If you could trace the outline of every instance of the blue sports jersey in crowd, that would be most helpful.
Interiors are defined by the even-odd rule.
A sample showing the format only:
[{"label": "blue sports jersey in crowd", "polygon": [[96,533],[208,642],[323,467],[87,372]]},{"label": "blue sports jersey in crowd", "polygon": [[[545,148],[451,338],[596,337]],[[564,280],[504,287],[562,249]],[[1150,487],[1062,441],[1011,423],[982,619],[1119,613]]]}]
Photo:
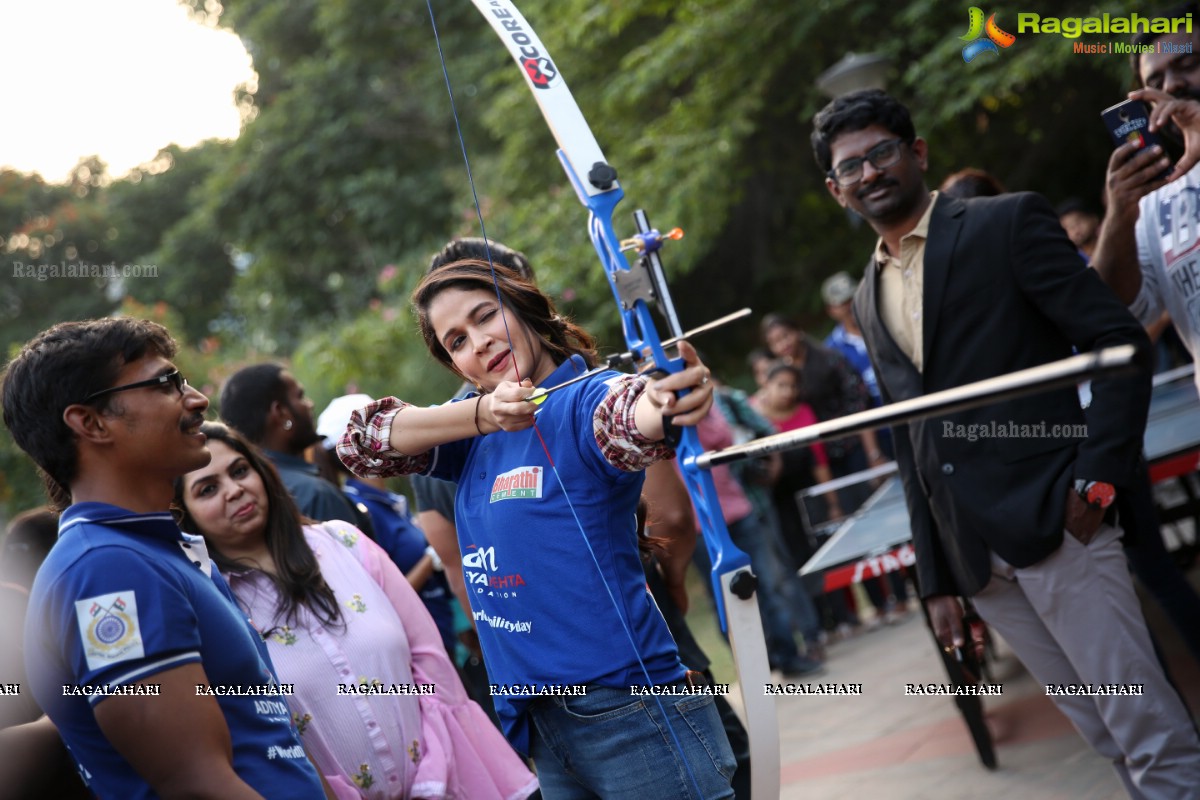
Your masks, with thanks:
[{"label": "blue sports jersey in crowd", "polygon": [[824,341],[826,346],[842,354],[853,368],[861,377],[871,397],[873,406],[881,405],[882,399],[874,369],[869,357],[864,340],[859,336],[850,335],[842,324],[838,324]]},{"label": "blue sports jersey in crowd", "polygon": [[[29,682],[36,700],[51,717],[89,787],[102,798],[149,798],[157,795],[107,741],[94,718],[93,708],[108,698],[95,694],[99,686],[122,687],[189,663],[200,662],[211,687],[253,687],[278,684],[265,647],[210,560],[202,539],[182,534],[170,513],[138,514],[108,504],[82,503],[70,506],[61,517],[58,540],[42,566],[32,588],[25,638]],[[305,755],[283,696],[215,696],[229,729],[233,750],[233,768],[242,780],[266,797],[324,798],[317,773]],[[144,701],[170,702],[164,697]]]},{"label": "blue sports jersey in crowd", "polygon": [[[404,496],[376,488],[356,479],[347,479],[342,491],[354,502],[363,504],[369,513],[374,529],[374,539],[385,551],[401,571],[407,574],[423,557],[429,545],[421,529],[412,522],[408,510],[407,500]],[[450,588],[444,574],[434,571],[417,592],[438,628],[448,654],[453,655],[457,646]]]},{"label": "blue sports jersey in crowd", "polygon": [[[637,548],[635,511],[645,474],[618,470],[604,459],[593,435],[593,415],[618,373],[608,371],[555,392],[540,406],[536,422],[558,470],[552,470],[536,431],[500,432],[444,445],[432,451],[428,474],[458,483],[455,511],[466,588],[492,683],[539,686],[590,684],[620,688],[648,683],[637,660],[639,654],[654,686],[681,680],[685,671],[662,615],[647,588]],[[518,750],[528,753],[528,698],[497,696],[493,698],[505,734]],[[546,387],[557,385],[588,369],[581,358],[573,356],[543,382]],[[615,607],[607,587],[611,587],[620,610]]]}]

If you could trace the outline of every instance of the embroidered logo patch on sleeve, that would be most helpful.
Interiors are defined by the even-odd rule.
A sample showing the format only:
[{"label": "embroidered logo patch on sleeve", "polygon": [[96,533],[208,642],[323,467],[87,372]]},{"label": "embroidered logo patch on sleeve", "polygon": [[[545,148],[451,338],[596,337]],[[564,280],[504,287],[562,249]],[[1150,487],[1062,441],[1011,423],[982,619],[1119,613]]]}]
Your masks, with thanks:
[{"label": "embroidered logo patch on sleeve", "polygon": [[135,592],[129,590],[76,601],[75,608],[83,646],[89,670],[96,670],[115,663],[144,657],[143,641],[139,623]]}]

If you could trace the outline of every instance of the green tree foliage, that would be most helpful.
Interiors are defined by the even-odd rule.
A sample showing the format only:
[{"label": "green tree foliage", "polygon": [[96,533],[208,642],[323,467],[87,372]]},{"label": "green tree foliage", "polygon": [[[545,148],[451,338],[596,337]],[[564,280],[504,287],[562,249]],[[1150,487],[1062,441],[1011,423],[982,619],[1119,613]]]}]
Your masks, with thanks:
[{"label": "green tree foliage", "polygon": [[367,309],[345,324],[307,336],[292,358],[293,370],[304,384],[319,413],[332,398],[343,394],[362,392],[377,398],[402,392],[405,400],[420,404],[431,404],[443,401],[454,393],[461,380],[432,363],[408,310],[407,293],[415,283],[414,276],[405,276],[393,264],[384,268],[378,287],[383,297],[371,300]]},{"label": "green tree foliage", "polygon": [[[111,180],[102,161],[94,157],[80,161],[66,184],[46,184],[40,177],[0,171],[0,241],[4,254],[4,287],[0,294],[0,345],[6,361],[23,342],[57,322],[124,313],[166,319],[176,336],[218,354],[220,341],[211,335],[210,320],[221,318],[227,306],[225,294],[233,273],[220,232],[211,224],[200,224],[199,188],[230,145],[212,142],[187,151],[173,145],[120,181]],[[0,501],[15,511],[42,502],[42,493],[31,464],[7,436],[0,439]],[[157,274],[144,278],[91,277],[97,268],[121,270],[126,265],[157,268]],[[71,270],[86,277],[63,277]],[[209,363],[196,364],[204,374]]]},{"label": "green tree foliage", "polygon": [[0,311],[0,341],[7,346],[21,341],[58,320],[103,315],[116,307],[120,299],[109,294],[111,282],[100,278],[53,278],[52,266],[61,272],[65,266],[116,264],[119,260],[110,245],[114,232],[97,198],[108,180],[103,163],[93,157],[80,162],[65,185],[48,185],[39,177],[7,171],[0,172],[0,233],[4,255],[4,288]]},{"label": "green tree foliage", "polygon": [[233,159],[213,184],[215,223],[247,256],[247,269],[235,284],[237,311],[244,318],[254,344],[265,351],[289,352],[312,325],[346,317],[366,307],[380,269],[398,255],[437,242],[453,224],[444,166],[457,147],[448,133],[448,120],[429,87],[439,86],[436,62],[428,58],[430,42],[423,9],[417,4],[356,0],[295,3],[278,0],[238,0],[225,4],[221,20],[238,32],[254,57],[260,89],[247,99],[249,123],[234,150]]},{"label": "green tree foliage", "polygon": [[[920,132],[931,142],[930,185],[965,165],[989,169],[1012,189],[1038,189],[1057,201],[1075,194],[1097,203],[1110,145],[1098,115],[1101,109],[1124,98],[1126,58],[1072,55],[1071,41],[1055,35],[1023,35],[1011,49],[964,64],[961,54],[967,7],[925,0],[904,3],[848,2],[795,3],[784,0],[702,0],[622,3],[618,8],[577,0],[529,0],[520,6],[554,56],[610,160],[621,171],[631,206],[644,205],[659,226],[682,225],[689,235],[666,255],[684,325],[695,324],[745,302],[759,312],[782,310],[800,315],[819,331],[827,328],[816,289],[821,279],[840,268],[860,272],[874,237],[864,225],[855,226],[828,196],[808,142],[813,114],[828,101],[815,88],[815,78],[849,51],[884,53],[894,66],[888,88],[911,105]],[[610,318],[604,291],[580,231],[580,212],[558,179],[528,91],[511,65],[487,84],[497,111],[477,116],[502,145],[501,178],[484,191],[497,191],[512,204],[501,207],[505,224],[530,236],[535,253],[567,254],[562,281],[599,301],[588,321]],[[732,348],[709,346],[730,369],[757,338],[752,325],[725,334]],[[1042,15],[1094,14],[1086,3],[1042,4]],[[498,44],[490,49],[495,73],[508,56]],[[1000,11],[997,22],[1015,32],[1016,15]],[[530,127],[532,135],[505,134]]]},{"label": "green tree foliage", "polygon": [[[1126,59],[1073,56],[1070,40],[1051,35],[1021,35],[1012,49],[965,64],[961,55],[967,8],[924,0],[890,3],[831,0],[808,5],[780,0],[647,0],[602,5],[582,0],[522,0],[520,7],[551,52],[629,194],[617,224],[629,232],[628,212],[644,206],[659,227],[683,226],[688,235],[665,254],[681,319],[689,327],[742,304],[798,314],[820,332],[827,327],[816,290],[820,280],[838,269],[860,270],[873,237],[829,199],[808,144],[812,115],[828,100],[814,88],[817,76],[849,51],[883,53],[893,63],[890,88],[909,103],[931,147],[931,184],[964,165],[987,168],[1013,189],[1037,189],[1058,200],[1073,194],[1096,200],[1109,147],[1097,112],[1122,97]],[[248,125],[231,162],[213,184],[217,225],[253,259],[235,287],[236,308],[258,349],[287,352],[319,324],[315,339],[332,346],[326,322],[355,330],[371,321],[380,266],[390,262],[415,275],[428,253],[454,234],[479,234],[431,30],[423,5],[354,0],[296,5],[276,0],[229,0],[220,18],[246,41],[259,72],[259,91],[246,95]],[[584,216],[553,154],[555,145],[514,63],[469,2],[433,3],[488,234],[532,255],[543,285],[613,350],[621,345],[609,293],[583,229]],[[726,372],[740,371],[741,355],[757,342],[755,326],[742,323],[705,347]],[[1049,2],[1042,15],[1092,13],[1085,4]],[[1001,9],[996,21],[1015,33],[1016,15]]]},{"label": "green tree foliage", "polygon": [[236,274],[231,259],[232,247],[217,225],[205,182],[225,165],[233,145],[229,141],[211,140],[188,150],[173,144],[161,150],[153,161],[136,169],[108,189],[104,198],[111,223],[116,232],[112,246],[133,262],[157,267],[156,280],[127,280],[121,287],[121,295],[146,303],[165,302],[179,313],[180,326],[174,333],[195,341],[212,334],[229,305],[227,294]]}]

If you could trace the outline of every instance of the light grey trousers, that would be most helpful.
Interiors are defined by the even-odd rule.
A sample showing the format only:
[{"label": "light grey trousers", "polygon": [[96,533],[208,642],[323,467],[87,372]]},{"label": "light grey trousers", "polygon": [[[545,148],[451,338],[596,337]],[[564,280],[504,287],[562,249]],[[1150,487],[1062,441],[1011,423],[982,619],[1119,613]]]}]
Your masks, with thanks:
[{"label": "light grey trousers", "polygon": [[1043,685],[1142,685],[1142,696],[1056,696],[1052,698],[1094,750],[1110,759],[1130,796],[1139,800],[1193,800],[1200,796],[1200,742],[1185,705],[1167,681],[1154,652],[1129,571],[1117,528],[1104,524],[1087,547],[1065,531],[1063,545],[1049,557],[1029,568],[1014,568],[1011,576],[995,574],[985,588],[972,599],[980,616],[1003,636],[1035,679]]}]

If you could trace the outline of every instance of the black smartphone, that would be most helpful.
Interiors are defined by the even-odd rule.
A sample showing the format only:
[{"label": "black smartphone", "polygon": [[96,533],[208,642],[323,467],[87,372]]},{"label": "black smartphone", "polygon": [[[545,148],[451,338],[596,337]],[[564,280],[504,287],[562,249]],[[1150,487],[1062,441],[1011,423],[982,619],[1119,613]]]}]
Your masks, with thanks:
[{"label": "black smartphone", "polygon": [[[1115,148],[1127,143],[1132,143],[1139,149],[1158,144],[1166,154],[1166,148],[1160,136],[1149,129],[1149,112],[1145,103],[1140,100],[1128,99],[1103,111],[1101,116],[1112,137]],[[1172,172],[1174,165],[1170,164],[1156,179],[1163,179]]]}]

